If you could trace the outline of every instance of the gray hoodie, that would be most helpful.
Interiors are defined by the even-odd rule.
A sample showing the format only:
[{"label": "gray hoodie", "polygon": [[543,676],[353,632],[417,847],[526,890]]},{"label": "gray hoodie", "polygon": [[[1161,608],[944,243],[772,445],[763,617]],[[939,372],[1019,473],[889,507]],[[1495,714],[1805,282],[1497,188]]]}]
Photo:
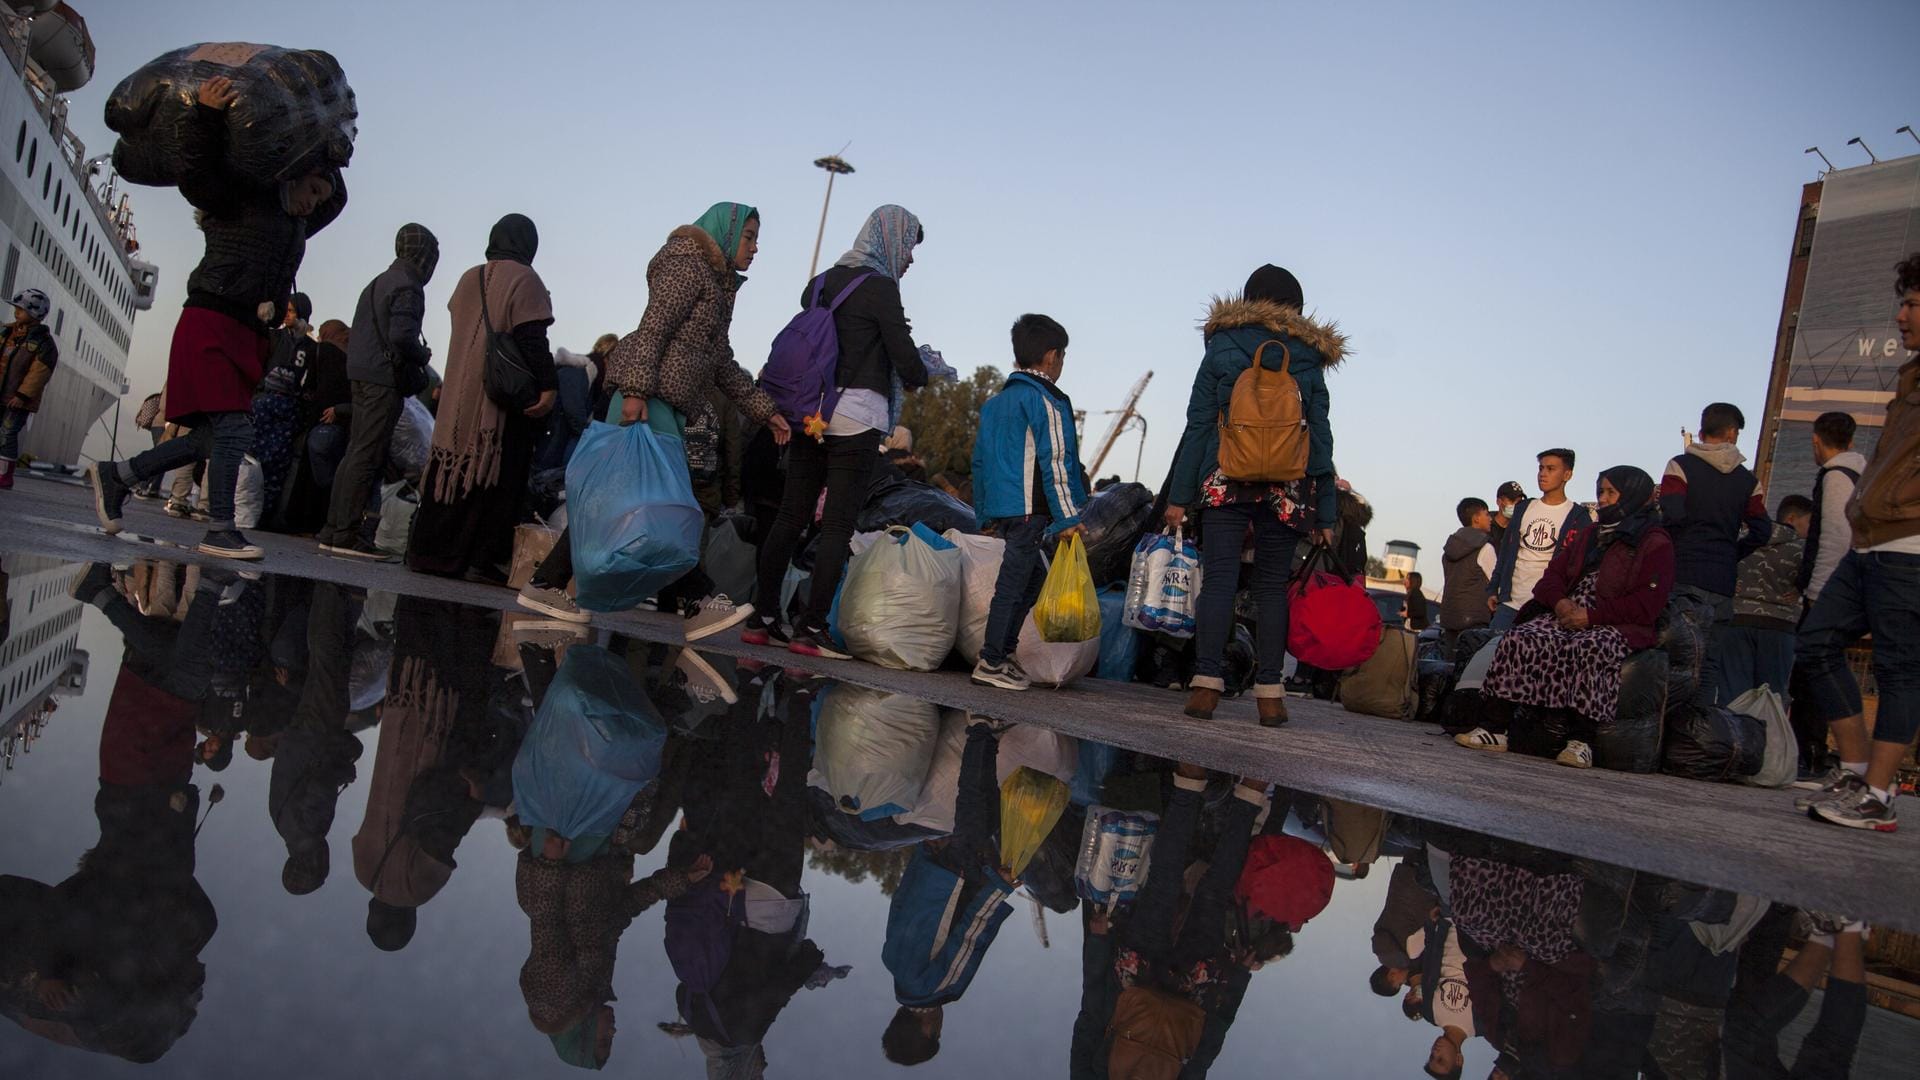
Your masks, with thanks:
[{"label": "gray hoodie", "polygon": [[1835,455],[1822,468],[1813,493],[1816,503],[1813,531],[1808,544],[1812,554],[1811,572],[1803,590],[1808,604],[1814,601],[1852,544],[1852,530],[1846,514],[1846,507],[1855,490],[1855,480],[1839,469],[1850,469],[1857,475],[1867,467],[1866,458],[1860,453],[1850,450]]}]

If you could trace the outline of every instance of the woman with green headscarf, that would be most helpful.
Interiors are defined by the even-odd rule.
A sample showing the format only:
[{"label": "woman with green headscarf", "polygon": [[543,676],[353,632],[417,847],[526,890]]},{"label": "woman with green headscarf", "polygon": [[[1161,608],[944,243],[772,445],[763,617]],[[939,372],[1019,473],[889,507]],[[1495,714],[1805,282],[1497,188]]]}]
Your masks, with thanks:
[{"label": "woman with green headscarf", "polygon": [[[702,411],[715,389],[726,395],[749,421],[770,427],[777,442],[786,443],[790,429],[771,399],[736,361],[728,333],[737,293],[757,252],[760,221],[757,209],[737,202],[714,203],[695,223],[675,228],[647,268],[648,302],[638,328],[621,339],[608,356],[607,386],[621,397],[620,423],[646,422],[658,432],[684,438],[687,418]],[[750,615],[753,607],[714,592],[712,582],[697,567],[658,596],[660,611],[677,610],[686,620],[685,636],[689,642],[725,630]],[[554,617],[584,622],[587,618],[564,592],[571,573],[570,544],[564,535],[519,598],[522,606]]]}]

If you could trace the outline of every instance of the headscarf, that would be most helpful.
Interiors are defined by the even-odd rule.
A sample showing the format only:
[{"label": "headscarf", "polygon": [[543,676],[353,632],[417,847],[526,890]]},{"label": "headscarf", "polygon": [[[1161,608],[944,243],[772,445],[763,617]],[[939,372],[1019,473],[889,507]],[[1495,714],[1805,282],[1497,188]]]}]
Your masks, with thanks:
[{"label": "headscarf", "polygon": [[1270,264],[1265,264],[1250,275],[1242,292],[1245,300],[1264,300],[1299,310],[1304,308],[1303,291],[1296,277],[1286,269]]},{"label": "headscarf", "polygon": [[536,227],[529,217],[516,213],[511,213],[503,217],[493,226],[485,254],[487,261],[506,260],[531,266],[538,246],[538,236]]},{"label": "headscarf", "polygon": [[1650,476],[1643,470],[1630,465],[1620,465],[1601,471],[1599,478],[1611,484],[1619,493],[1619,500],[1610,506],[1600,506],[1597,517],[1598,528],[1595,540],[1588,548],[1584,569],[1590,570],[1597,566],[1605,550],[1615,542],[1624,541],[1630,546],[1636,546],[1645,530],[1656,522],[1657,508],[1653,501],[1655,486]]},{"label": "headscarf", "polygon": [[903,274],[910,260],[912,250],[924,237],[923,227],[916,216],[898,205],[886,204],[873,211],[863,226],[852,248],[840,257],[836,265],[871,270],[896,280]]},{"label": "headscarf", "polygon": [[738,253],[742,234],[748,221],[758,217],[757,209],[748,205],[731,202],[716,202],[694,224],[712,238],[718,245],[731,266]]},{"label": "headscarf", "polygon": [[348,324],[338,319],[329,319],[321,324],[318,330],[318,334],[320,341],[344,350],[348,347],[350,332]]},{"label": "headscarf", "polygon": [[595,1007],[589,1010],[583,1019],[564,1031],[549,1036],[556,1053],[563,1062],[571,1066],[597,1071],[602,1069],[605,1063],[598,1058],[598,1024],[599,1008]]},{"label": "headscarf", "polygon": [[402,226],[396,234],[395,247],[396,256],[413,267],[419,274],[423,283],[431,280],[439,258],[440,250],[437,238],[429,229],[417,223],[409,223]]}]

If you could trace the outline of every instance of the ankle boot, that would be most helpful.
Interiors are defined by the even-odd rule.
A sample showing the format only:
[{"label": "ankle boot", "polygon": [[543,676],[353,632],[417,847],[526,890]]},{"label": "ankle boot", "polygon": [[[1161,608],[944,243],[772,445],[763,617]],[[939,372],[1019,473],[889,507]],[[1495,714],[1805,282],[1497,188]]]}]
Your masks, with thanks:
[{"label": "ankle boot", "polygon": [[1260,697],[1256,699],[1259,722],[1264,727],[1277,727],[1286,723],[1289,718],[1284,698],[1272,697]]},{"label": "ankle boot", "polygon": [[1221,691],[1204,687],[1195,687],[1191,691],[1184,709],[1185,716],[1203,720],[1211,720],[1222,695]]}]

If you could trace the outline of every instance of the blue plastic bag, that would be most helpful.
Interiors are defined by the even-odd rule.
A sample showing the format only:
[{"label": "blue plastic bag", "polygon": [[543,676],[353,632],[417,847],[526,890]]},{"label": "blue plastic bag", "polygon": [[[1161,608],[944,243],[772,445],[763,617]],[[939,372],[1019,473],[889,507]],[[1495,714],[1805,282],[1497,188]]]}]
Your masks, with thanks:
[{"label": "blue plastic bag", "polygon": [[1099,593],[1102,623],[1100,653],[1096,673],[1097,678],[1121,681],[1131,681],[1135,672],[1139,643],[1135,631],[1123,623],[1123,610],[1126,598],[1125,589],[1113,585]]},{"label": "blue plastic bag", "polygon": [[567,839],[610,835],[636,794],[658,775],[667,727],[634,679],[626,661],[597,645],[571,646],[548,690],[512,767],[514,795],[519,818],[529,827],[543,827]]},{"label": "blue plastic bag", "polygon": [[638,424],[626,428],[593,422],[579,440],[566,471],[569,523],[579,606],[598,612],[630,610],[697,565],[705,516],[693,495],[681,441]]}]

